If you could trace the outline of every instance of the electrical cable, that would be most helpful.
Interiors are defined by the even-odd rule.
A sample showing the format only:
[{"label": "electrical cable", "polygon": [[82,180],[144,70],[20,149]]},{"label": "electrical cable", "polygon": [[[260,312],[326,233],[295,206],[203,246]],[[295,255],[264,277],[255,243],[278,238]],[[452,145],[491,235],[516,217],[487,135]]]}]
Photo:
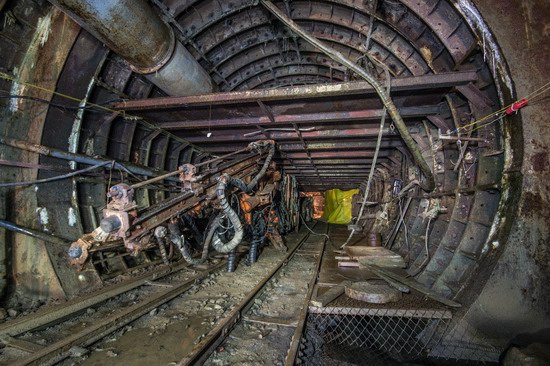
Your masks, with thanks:
[{"label": "electrical cable", "polygon": [[[370,167],[369,174],[365,189],[364,198],[358,215],[356,219],[355,226],[359,224],[366,204],[368,199],[370,188],[374,174],[376,164],[381,146],[382,139],[386,116],[386,107],[384,107],[381,119],[380,124],[376,147],[372,162]],[[386,93],[389,99],[391,84],[391,82],[388,69],[386,71]],[[340,248],[343,248],[348,245],[356,230],[354,226],[347,240]]]},{"label": "electrical cable", "polygon": [[94,107],[102,111],[117,114],[121,114],[123,119],[133,120],[152,130],[158,130],[164,135],[171,138],[176,141],[182,142],[191,147],[196,151],[200,152],[204,152],[204,150],[193,144],[153,124],[138,116],[126,114],[125,110],[117,110],[84,100],[40,86],[32,83],[21,81],[16,77],[0,71],[0,78],[21,85],[31,88],[47,92],[60,97],[81,103],[84,102],[85,106]]},{"label": "electrical cable", "polygon": [[504,107],[481,118],[463,126],[458,127],[443,136],[449,136],[452,134],[468,128],[474,126],[478,125],[496,116],[496,118],[486,123],[481,126],[477,126],[476,130],[477,129],[485,127],[501,119],[503,116],[511,114],[516,111],[520,108],[526,106],[529,100],[537,97],[545,93],[550,90],[550,81],[532,92],[526,96]]},{"label": "electrical cable", "polygon": [[326,237],[328,242],[332,244],[334,247],[334,244],[330,238],[331,237],[327,234],[314,232],[307,224],[304,219],[301,213],[299,213],[299,215],[304,225],[309,232],[313,235]]},{"label": "electrical cable", "polygon": [[426,257],[425,259],[415,272],[415,273],[410,276],[415,277],[424,269],[425,265],[426,266],[430,259],[429,248],[429,239],[428,235],[430,226],[432,219],[433,218],[429,217],[428,220],[425,233],[425,247]]},{"label": "electrical cable", "polygon": [[112,164],[112,162],[103,162],[93,166],[69,173],[48,178],[31,181],[18,182],[6,183],[0,183],[0,187],[4,187],[25,186],[39,184],[47,183],[65,179],[72,177],[76,175],[84,173],[104,166]]},{"label": "electrical cable", "polygon": [[[386,109],[384,108],[382,115],[376,148],[371,165],[367,182],[364,195],[364,199],[361,206],[359,213],[356,220],[356,225],[358,225],[363,213],[368,197],[374,174],[376,164],[380,150],[384,126],[386,117]],[[343,248],[348,245],[356,230],[353,228],[348,238],[344,244],[339,248]]]},{"label": "electrical cable", "polygon": [[[94,112],[105,113],[112,113],[106,111],[93,109],[97,106],[91,106],[87,105],[83,106],[72,106],[55,103],[41,98],[31,96],[23,95],[17,95],[9,94],[9,91],[4,90],[0,90],[1,93],[4,93],[8,95],[0,95],[0,99],[21,99],[35,101],[43,103],[58,108],[66,110],[74,110],[72,111],[85,110]],[[115,102],[123,100],[119,98],[117,99],[110,100],[98,105],[109,104]]]},{"label": "electrical cable", "polygon": [[[410,245],[408,239],[408,231],[407,226],[405,222],[403,209],[402,207],[401,200],[398,200],[400,212],[401,222],[403,222],[404,233],[407,250],[410,250]],[[408,209],[408,204],[407,207]]]}]

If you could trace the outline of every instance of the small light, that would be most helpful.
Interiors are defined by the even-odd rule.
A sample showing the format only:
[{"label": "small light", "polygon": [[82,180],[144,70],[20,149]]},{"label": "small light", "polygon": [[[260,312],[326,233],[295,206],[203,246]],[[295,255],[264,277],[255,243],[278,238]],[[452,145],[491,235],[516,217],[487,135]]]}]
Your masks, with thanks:
[{"label": "small light", "polygon": [[208,138],[210,138],[212,134],[211,132],[208,132],[206,136]]}]

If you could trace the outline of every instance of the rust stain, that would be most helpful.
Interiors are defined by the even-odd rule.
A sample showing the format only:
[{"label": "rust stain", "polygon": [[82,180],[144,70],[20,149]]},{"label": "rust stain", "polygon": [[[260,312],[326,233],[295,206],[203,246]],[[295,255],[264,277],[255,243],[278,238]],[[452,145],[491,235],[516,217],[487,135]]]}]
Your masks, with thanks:
[{"label": "rust stain", "polygon": [[541,172],[545,170],[548,165],[549,162],[548,157],[548,152],[544,151],[543,152],[539,152],[534,154],[531,158],[532,169],[537,172]]},{"label": "rust stain", "polygon": [[[30,45],[19,69],[18,79],[22,82],[26,82],[38,85],[45,90],[27,88],[21,92],[28,95],[50,101],[54,94],[46,90],[55,90],[58,77],[62,70],[66,59],[79,32],[80,28],[59,10],[53,8],[48,32],[63,35],[59,37],[42,38],[38,32]],[[17,233],[14,237],[14,274],[24,292],[28,292],[43,298],[51,297],[62,298],[63,292],[48,256],[44,243]],[[20,131],[28,131],[26,140],[37,143],[41,141],[42,132],[47,112],[47,105],[24,100],[21,108],[13,117],[18,120]],[[37,204],[35,190],[24,188],[17,188],[15,192],[15,202],[19,208],[15,214],[15,222],[32,228],[39,226],[36,212]],[[18,160],[36,164],[39,158],[36,154],[21,152]],[[25,169],[21,174],[21,180],[35,180],[38,174],[36,169]],[[32,281],[24,274],[32,274],[32,278],[40,281]]]},{"label": "rust stain", "polygon": [[525,192],[523,198],[522,206],[522,210],[525,214],[534,215],[538,215],[542,211],[544,207],[542,199],[540,195],[529,192]]}]

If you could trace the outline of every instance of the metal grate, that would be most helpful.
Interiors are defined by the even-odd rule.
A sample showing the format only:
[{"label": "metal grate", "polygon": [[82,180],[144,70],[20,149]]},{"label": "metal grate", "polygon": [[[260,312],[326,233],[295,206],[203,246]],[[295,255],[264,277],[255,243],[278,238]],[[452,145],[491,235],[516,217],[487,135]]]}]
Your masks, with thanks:
[{"label": "metal grate", "polygon": [[497,361],[499,352],[493,347],[482,342],[480,337],[474,337],[453,320],[451,310],[438,303],[427,299],[417,294],[404,296],[402,300],[396,303],[380,305],[361,302],[342,295],[325,307],[309,307],[306,331],[303,336],[297,365],[356,365],[360,364],[377,365],[397,365],[406,362],[428,360],[460,360],[485,363]]},{"label": "metal grate", "polygon": [[438,344],[430,352],[429,357],[433,359],[446,360],[460,360],[464,362],[487,363],[498,363],[501,354],[506,346],[490,340],[486,335],[480,333],[467,322],[468,313],[460,321],[452,322]]}]

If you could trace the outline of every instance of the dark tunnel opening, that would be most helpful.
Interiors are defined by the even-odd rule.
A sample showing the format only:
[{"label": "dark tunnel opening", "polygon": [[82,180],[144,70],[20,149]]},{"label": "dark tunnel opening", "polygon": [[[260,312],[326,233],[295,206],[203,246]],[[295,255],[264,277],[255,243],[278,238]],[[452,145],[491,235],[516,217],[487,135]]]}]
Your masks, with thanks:
[{"label": "dark tunnel opening", "polygon": [[[450,310],[429,304],[432,313],[399,316],[361,311],[333,314],[324,306],[294,304],[306,319],[295,363],[329,364],[325,358],[338,353],[339,362],[358,364],[373,357],[373,362],[442,362],[450,360],[497,363],[510,345],[547,344],[548,304],[548,167],[547,96],[548,4],[544,1],[399,0],[275,1],[280,17],[269,8],[270,1],[155,0],[131,2],[9,0],[0,2],[1,184],[45,180],[91,167],[80,174],[48,183],[11,187],[0,184],[1,252],[3,319],[0,334],[12,339],[23,332],[10,331],[10,326],[61,301],[78,302],[122,280],[131,280],[180,263],[203,266],[213,245],[231,271],[253,271],[265,248],[285,249],[293,259],[297,233],[309,233],[316,197],[334,190],[358,190],[349,203],[351,216],[343,225],[318,219],[313,230],[325,230],[329,238],[320,251],[316,290],[308,295],[321,297],[341,285],[339,280],[323,287],[324,268],[341,265],[331,257],[353,255],[346,249],[363,246],[371,235],[405,264],[400,275],[430,292],[422,300],[437,298],[462,304]],[[332,56],[285,23],[281,16],[291,18],[297,27],[332,49]],[[316,265],[305,261],[294,282],[310,283],[303,275]],[[343,294],[332,308],[356,309]],[[421,301],[404,300],[403,309],[414,309]],[[7,350],[16,343],[2,338]],[[380,93],[388,93],[393,109]]]}]

